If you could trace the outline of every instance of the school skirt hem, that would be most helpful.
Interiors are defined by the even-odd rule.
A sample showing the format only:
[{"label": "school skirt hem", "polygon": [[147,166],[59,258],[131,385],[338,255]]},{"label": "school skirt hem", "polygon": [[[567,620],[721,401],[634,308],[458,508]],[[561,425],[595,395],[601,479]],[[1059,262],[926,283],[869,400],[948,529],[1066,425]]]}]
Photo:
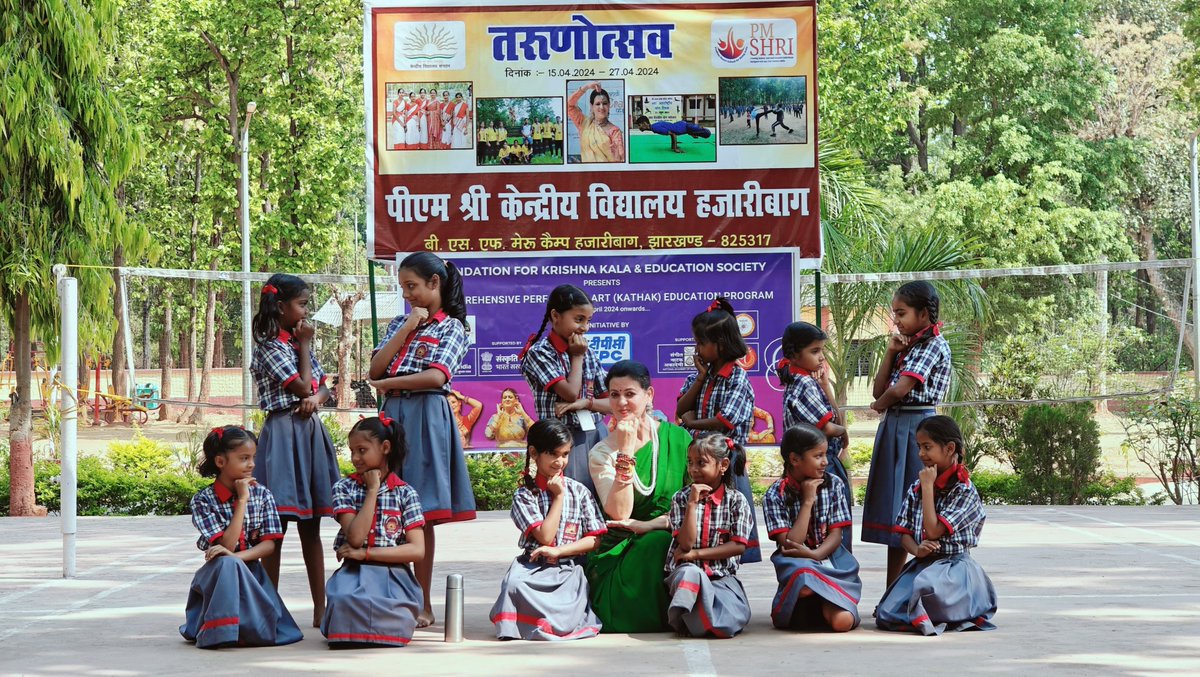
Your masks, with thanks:
[{"label": "school skirt hem", "polygon": [[667,611],[669,624],[678,632],[695,637],[711,636],[720,639],[728,639],[740,633],[749,622],[751,615],[749,603],[743,586],[737,576],[731,575],[710,579],[702,568],[692,563],[686,563],[671,571],[666,580],[670,598]]},{"label": "school skirt hem", "polygon": [[901,534],[896,526],[905,493],[915,481],[922,466],[915,439],[915,431],[920,422],[935,413],[934,407],[916,407],[912,408],[894,408],[887,411],[877,430],[864,502],[861,535],[861,541],[882,544],[895,548],[901,547]]},{"label": "school skirt hem", "polygon": [[473,520],[476,516],[476,505],[461,438],[444,390],[404,393],[387,397],[382,410],[402,424],[409,450],[403,462],[402,479],[416,490],[421,502],[423,515],[428,525]]},{"label": "school skirt hem", "polygon": [[[816,626],[825,624],[819,605],[806,606],[805,601],[815,599],[830,603],[853,614],[855,628],[861,623],[857,607],[861,594],[862,583],[859,574],[859,565],[854,556],[842,547],[837,550],[826,560],[820,561],[784,556],[777,550],[771,558],[776,570],[778,588],[772,604],[772,623],[776,628],[789,629],[801,626]],[[804,587],[810,589],[814,594],[806,599],[799,596]]]},{"label": "school skirt hem", "polygon": [[968,553],[963,553],[909,560],[893,584],[888,587],[875,611],[876,625],[880,630],[917,632],[926,636],[939,635],[946,631],[991,630],[997,627],[990,622],[997,609],[997,600],[994,586],[984,570]]},{"label": "school skirt hem", "polygon": [[339,478],[336,454],[330,435],[316,414],[306,419],[289,410],[280,410],[268,414],[262,428],[258,446],[258,460],[254,472],[255,478],[273,494],[281,520],[300,521],[333,516],[332,488]]}]

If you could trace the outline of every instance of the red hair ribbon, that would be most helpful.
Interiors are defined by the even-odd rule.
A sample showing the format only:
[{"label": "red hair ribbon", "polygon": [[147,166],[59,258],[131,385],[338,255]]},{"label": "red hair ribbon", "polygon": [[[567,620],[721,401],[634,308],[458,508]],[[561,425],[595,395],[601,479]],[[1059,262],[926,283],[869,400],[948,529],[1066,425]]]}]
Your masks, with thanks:
[{"label": "red hair ribbon", "polygon": [[211,433],[216,435],[219,440],[223,438],[224,428],[223,426],[220,426],[212,428]]},{"label": "red hair ribbon", "polygon": [[537,333],[532,333],[528,338],[523,348],[520,352],[518,356],[518,361],[522,361],[529,350],[532,346],[537,337]]},{"label": "red hair ribbon", "polygon": [[734,442],[731,438],[727,437],[725,438],[726,444],[726,446],[732,451],[734,448]]},{"label": "red hair ribbon", "polygon": [[385,414],[381,412],[378,417],[380,421],[386,427],[390,427],[394,423],[394,419],[390,418]]},{"label": "red hair ribbon", "polygon": [[790,366],[790,361],[786,358],[781,358],[776,365],[777,368],[784,368]]},{"label": "red hair ribbon", "polygon": [[277,294],[278,290],[275,286],[268,283],[263,286],[261,291],[263,295],[272,294]]},{"label": "red hair ribbon", "polygon": [[708,307],[706,312],[711,312],[720,309],[720,300],[714,300]]}]

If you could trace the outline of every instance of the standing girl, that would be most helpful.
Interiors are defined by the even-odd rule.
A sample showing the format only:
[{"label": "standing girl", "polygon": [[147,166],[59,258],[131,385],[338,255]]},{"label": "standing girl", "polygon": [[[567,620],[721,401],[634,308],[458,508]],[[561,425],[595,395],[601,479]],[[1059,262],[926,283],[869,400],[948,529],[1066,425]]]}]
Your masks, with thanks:
[{"label": "standing girl", "polygon": [[687,471],[692,483],[674,494],[668,519],[672,538],[664,568],[669,597],[668,620],[676,632],[697,637],[709,635],[719,638],[730,638],[741,632],[750,619],[750,606],[744,589],[736,574],[740,557],[747,547],[752,527],[752,507],[733,486],[734,468],[731,464],[744,458],[733,439],[717,433],[710,433],[697,438],[688,449]]},{"label": "standing girl", "polygon": [[946,630],[994,629],[991,619],[997,610],[996,594],[992,583],[982,568],[970,555],[970,550],[977,546],[985,519],[982,502],[962,461],[965,449],[961,432],[954,420],[946,416],[934,416],[922,420],[916,430],[920,459],[924,465],[917,480],[907,489],[897,528],[905,551],[913,556],[885,592],[875,612],[877,627],[884,630],[916,630],[927,636],[941,633]]},{"label": "standing girl", "polygon": [[408,431],[408,453],[404,461],[403,476],[420,497],[425,520],[424,537],[426,556],[416,563],[416,576],[424,591],[424,607],[418,619],[418,628],[434,623],[430,595],[435,548],[434,525],[475,519],[475,504],[459,430],[446,396],[451,392],[450,381],[467,351],[466,311],[461,276],[454,265],[427,251],[408,255],[400,264],[399,279],[403,297],[412,309],[409,315],[394,317],[373,354],[369,372],[373,386],[385,393],[383,411]]},{"label": "standing girl", "polygon": [[[753,506],[753,497],[748,479],[744,471],[745,464],[744,451],[753,422],[754,393],[746,373],[736,362],[747,354],[748,349],[741,335],[732,306],[724,297],[718,297],[706,310],[693,318],[692,331],[695,341],[694,363],[697,371],[689,376],[681,389],[676,409],[676,416],[683,427],[691,431],[717,431],[729,435],[737,444],[740,457],[734,459],[736,487],[749,504]],[[755,515],[751,511],[750,541],[742,558],[743,563],[761,562]]]},{"label": "standing girl", "polygon": [[203,442],[204,458],[197,469],[202,477],[216,477],[213,484],[197,493],[190,501],[192,522],[200,533],[196,546],[205,553],[205,563],[196,573],[191,583],[186,610],[186,623],[179,628],[181,635],[201,649],[235,645],[262,646],[291,644],[302,639],[302,633],[284,605],[259,560],[275,550],[283,535],[275,502],[270,491],[254,482],[256,443],[253,434],[233,425],[213,429]]},{"label": "standing girl", "polygon": [[334,488],[335,515],[341,527],[334,543],[335,552],[343,564],[330,578],[328,584],[328,606],[321,624],[321,632],[333,646],[375,645],[386,646],[404,646],[412,639],[423,595],[409,565],[425,558],[425,547],[422,528],[425,524],[419,495],[398,476],[406,454],[404,429],[398,422],[382,414],[378,417],[362,419],[351,428],[348,438],[354,473],[338,481]]},{"label": "standing girl", "polygon": [[[586,335],[594,310],[588,295],[574,285],[564,284],[555,288],[549,296],[544,317],[538,331],[530,336],[520,357],[522,371],[534,395],[536,412],[540,420],[559,419],[569,428],[573,439],[571,456],[565,472],[566,476],[585,485],[590,493],[595,493],[588,465],[588,454],[595,444],[606,437],[607,431],[599,419],[612,412],[604,385],[606,374],[594,352],[590,350]],[[542,339],[547,323],[552,330]]]},{"label": "standing girl", "polygon": [[587,556],[607,529],[591,493],[582,484],[563,474],[569,463],[573,440],[570,430],[560,421],[549,419],[536,422],[531,429],[521,484],[514,496],[510,517],[521,532],[519,543],[524,552],[515,559],[502,581],[500,594],[489,615],[499,639],[562,640],[593,637],[600,632],[601,622],[591,608],[584,566]]},{"label": "standing girl", "polygon": [[823,627],[838,632],[848,631],[859,625],[857,605],[862,593],[858,562],[845,546],[841,535],[851,530],[851,513],[840,478],[829,471],[826,434],[810,424],[800,423],[785,432],[781,446],[784,475],[769,488],[763,498],[763,509],[769,537],[778,544],[772,558],[779,584],[772,606],[772,622],[776,628]]},{"label": "standing girl", "polygon": [[[306,282],[295,276],[275,273],[263,287],[259,309],[253,319],[253,332],[256,343],[251,366],[259,397],[259,407],[266,412],[260,439],[261,461],[255,468],[255,478],[274,493],[285,534],[289,520],[297,522],[314,610],[313,625],[317,626],[324,611],[325,597],[324,557],[320,540],[320,517],[332,515],[332,486],[338,477],[335,447],[317,412],[331,395],[325,385],[326,378],[312,350],[313,326],[306,322],[310,292]],[[278,585],[281,545],[263,561],[273,583]]]},{"label": "standing girl", "polygon": [[896,525],[905,491],[915,481],[922,466],[915,438],[915,430],[920,421],[932,415],[950,387],[951,357],[949,343],[940,335],[939,310],[940,299],[930,282],[917,281],[904,284],[895,293],[892,304],[894,321],[898,332],[891,337],[874,382],[872,409],[884,414],[877,431],[864,503],[862,541],[888,545],[887,580],[889,585],[895,580],[906,557]]},{"label": "standing girl", "polygon": [[[827,336],[820,328],[805,322],[793,322],[785,328],[782,339],[783,358],[776,367],[781,382],[786,386],[783,398],[785,431],[801,423],[810,424],[823,432],[827,439],[828,459],[828,470],[839,479],[847,506],[853,505],[850,481],[843,461],[848,453],[848,432],[837,409],[831,403],[835,401],[829,381],[829,371],[825,362],[824,351]],[[843,545],[852,552],[852,529],[841,529]]]}]

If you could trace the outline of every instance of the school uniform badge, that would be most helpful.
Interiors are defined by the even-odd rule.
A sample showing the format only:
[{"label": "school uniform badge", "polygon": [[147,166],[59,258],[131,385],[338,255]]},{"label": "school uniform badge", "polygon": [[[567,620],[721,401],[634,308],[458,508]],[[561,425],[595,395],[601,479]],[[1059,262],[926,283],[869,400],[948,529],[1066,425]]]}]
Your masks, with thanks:
[{"label": "school uniform badge", "polygon": [[567,523],[564,528],[564,542],[572,542],[578,539],[579,527],[579,523]]},{"label": "school uniform badge", "polygon": [[394,537],[400,533],[400,519],[396,516],[392,515],[386,517],[383,523],[383,529],[385,534],[389,537]]},{"label": "school uniform badge", "polygon": [[416,347],[415,354],[416,358],[420,359],[424,359],[428,356],[430,352],[430,348],[426,344],[422,343]]}]

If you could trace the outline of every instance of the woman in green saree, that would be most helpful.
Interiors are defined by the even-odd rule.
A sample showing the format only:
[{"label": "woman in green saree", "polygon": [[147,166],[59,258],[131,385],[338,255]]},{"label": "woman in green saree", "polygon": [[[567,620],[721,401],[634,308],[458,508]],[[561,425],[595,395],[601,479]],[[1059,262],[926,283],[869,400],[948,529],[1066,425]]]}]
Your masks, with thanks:
[{"label": "woman in green saree", "polygon": [[692,439],[687,431],[678,426],[651,418],[653,391],[647,366],[629,359],[613,365],[606,377],[613,417],[608,437],[593,447],[589,454],[589,468],[610,530],[588,558],[587,571],[592,607],[603,622],[603,632],[632,633],[666,631],[667,596],[662,571],[671,537],[666,524],[672,496],[683,487],[686,475],[687,451]]}]

